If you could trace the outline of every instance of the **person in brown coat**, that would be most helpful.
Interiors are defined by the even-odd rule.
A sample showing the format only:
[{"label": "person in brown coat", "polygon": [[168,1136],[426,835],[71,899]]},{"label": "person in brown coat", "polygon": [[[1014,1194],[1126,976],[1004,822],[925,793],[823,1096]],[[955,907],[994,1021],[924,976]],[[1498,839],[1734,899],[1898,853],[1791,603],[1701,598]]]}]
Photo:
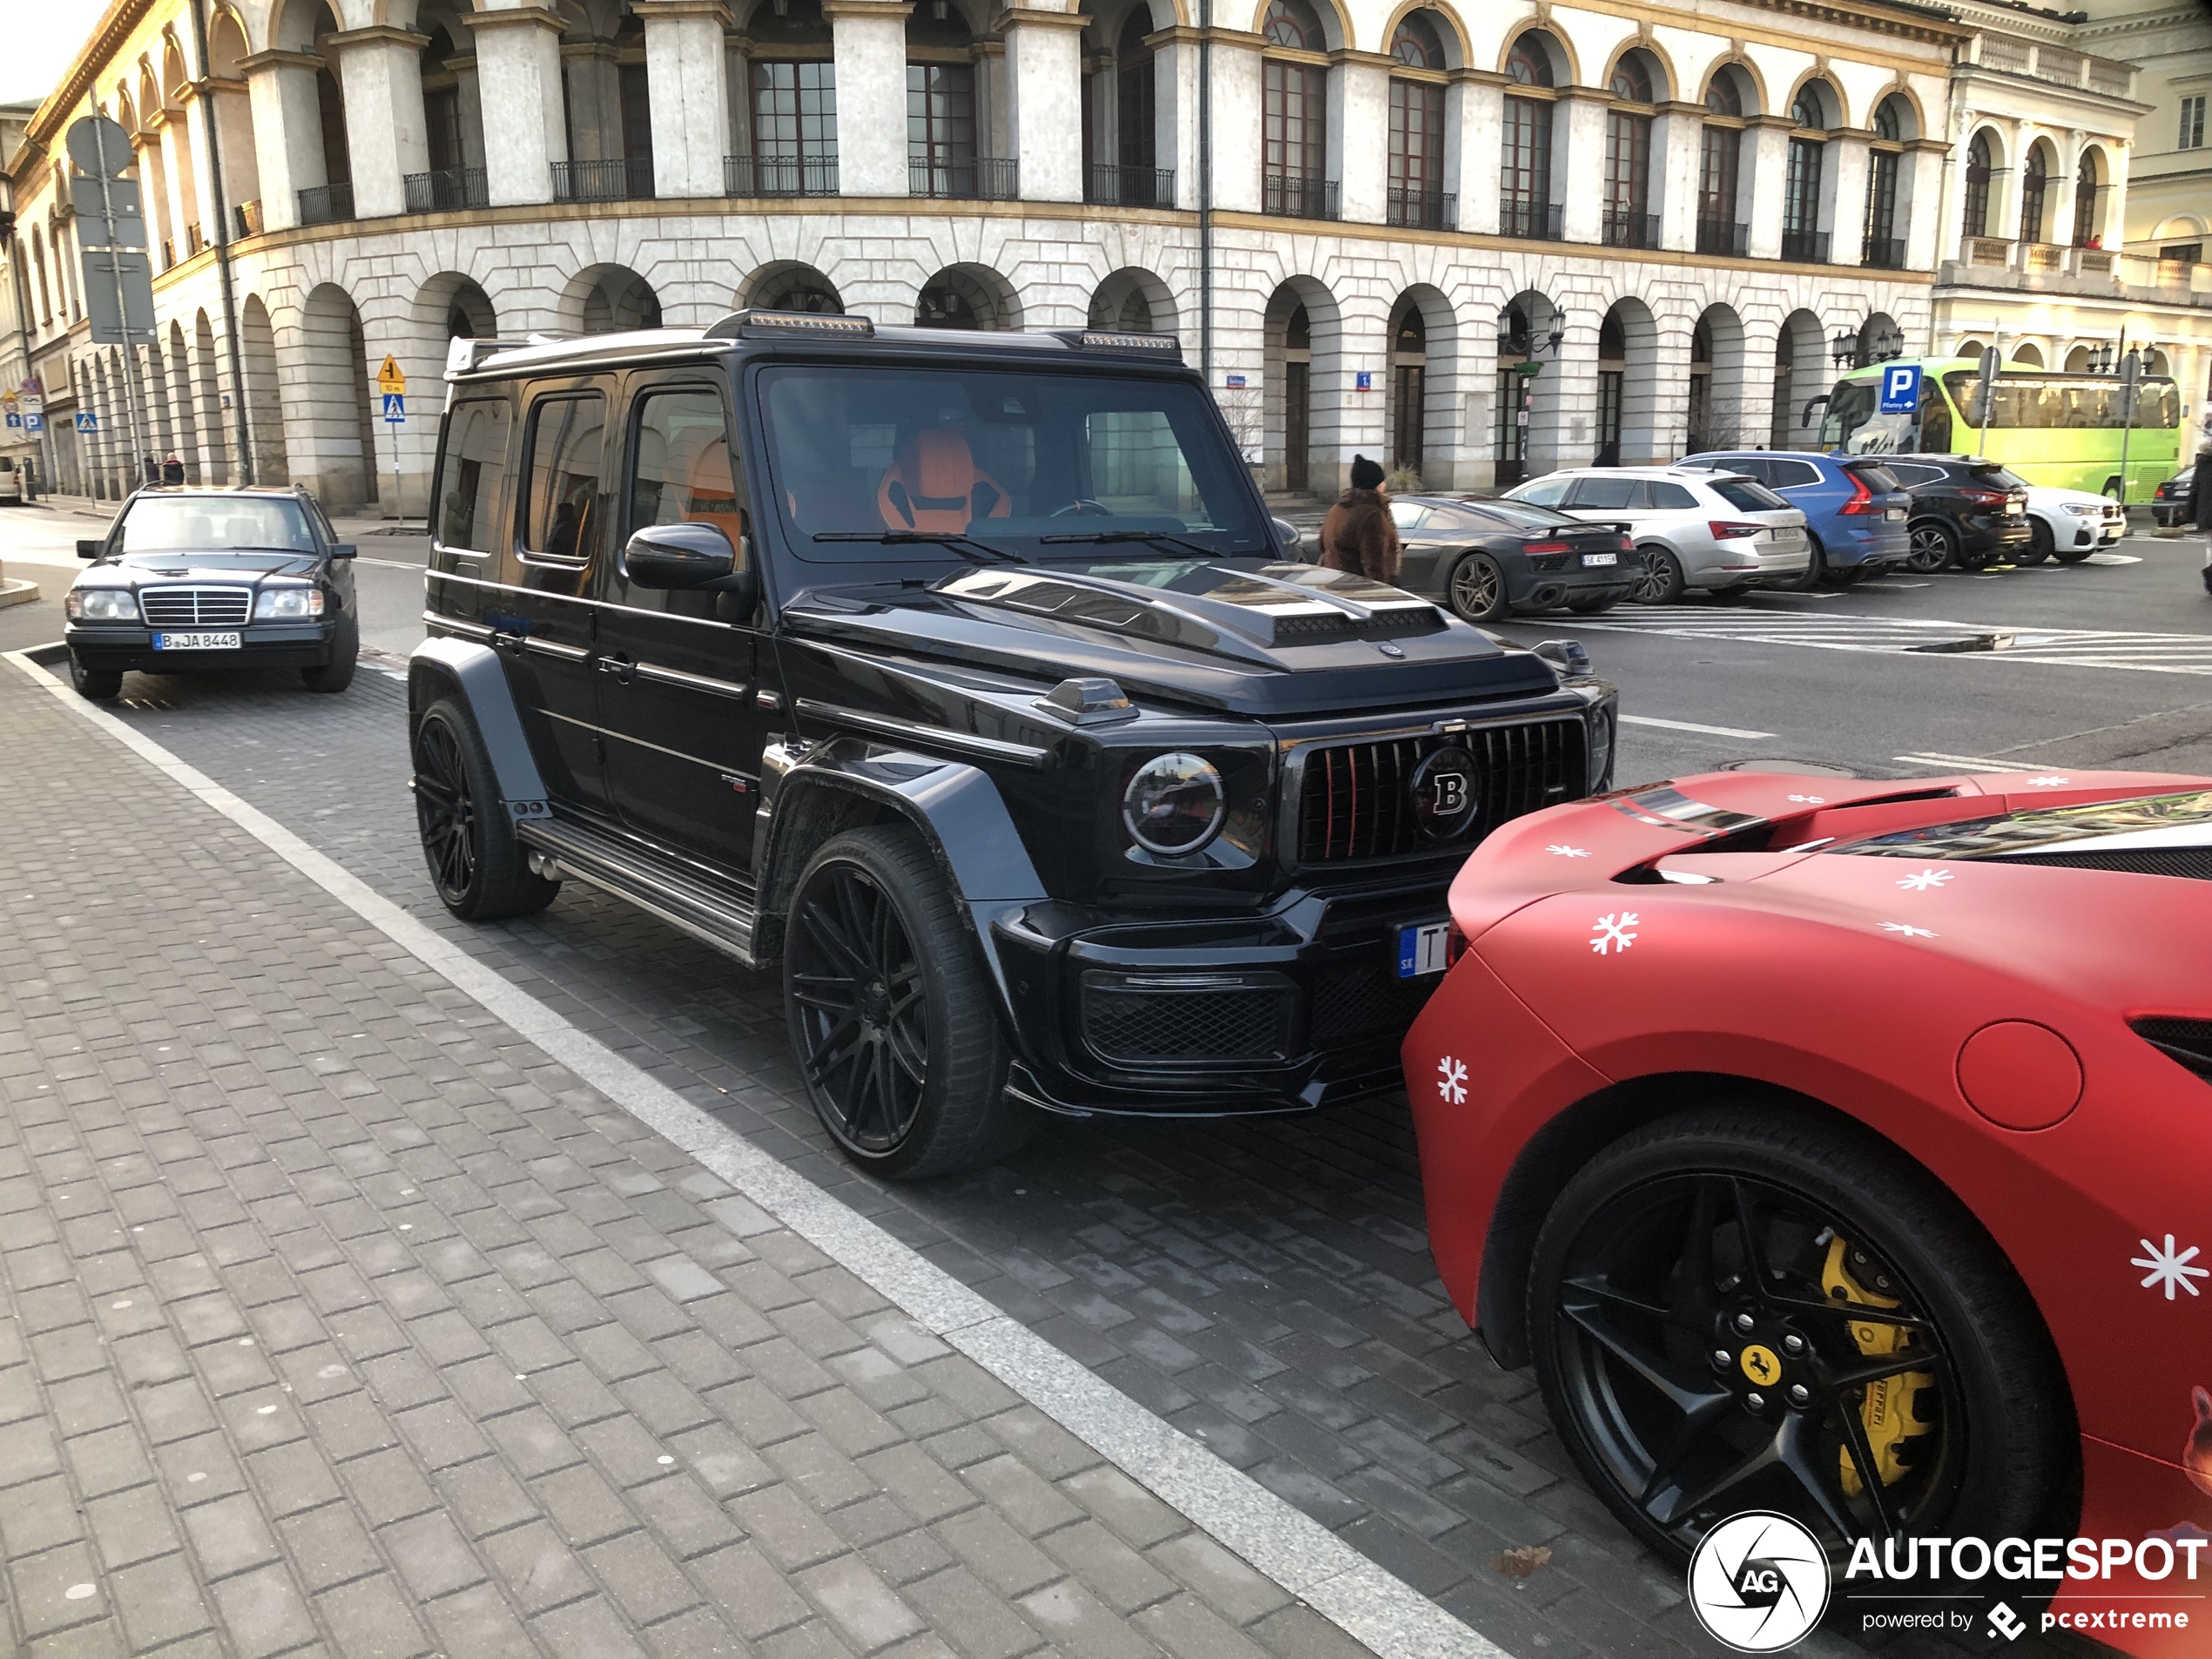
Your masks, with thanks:
[{"label": "person in brown coat", "polygon": [[1355,455],[1350,472],[1350,485],[1328,510],[1320,532],[1321,565],[1387,583],[1395,583],[1400,565],[1401,548],[1383,484],[1385,474],[1379,464],[1363,455]]}]

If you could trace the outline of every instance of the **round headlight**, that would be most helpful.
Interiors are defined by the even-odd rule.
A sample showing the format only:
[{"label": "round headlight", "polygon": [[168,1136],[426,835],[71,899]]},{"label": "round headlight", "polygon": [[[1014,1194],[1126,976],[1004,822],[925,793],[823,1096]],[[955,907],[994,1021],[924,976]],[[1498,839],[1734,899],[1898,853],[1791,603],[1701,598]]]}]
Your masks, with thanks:
[{"label": "round headlight", "polygon": [[1593,712],[1588,727],[1589,780],[1588,788],[1594,793],[1605,787],[1610,774],[1613,746],[1613,719],[1607,711],[1601,709]]},{"label": "round headlight", "polygon": [[1130,834],[1138,846],[1155,853],[1170,856],[1195,852],[1215,836],[1225,814],[1225,790],[1219,771],[1202,757],[1184,752],[1173,752],[1155,757],[1136,770],[1125,789],[1122,818]]},{"label": "round headlight", "polygon": [[86,588],[71,590],[65,599],[65,613],[73,619],[115,621],[119,620],[138,621],[139,611],[135,594],[127,589]]}]

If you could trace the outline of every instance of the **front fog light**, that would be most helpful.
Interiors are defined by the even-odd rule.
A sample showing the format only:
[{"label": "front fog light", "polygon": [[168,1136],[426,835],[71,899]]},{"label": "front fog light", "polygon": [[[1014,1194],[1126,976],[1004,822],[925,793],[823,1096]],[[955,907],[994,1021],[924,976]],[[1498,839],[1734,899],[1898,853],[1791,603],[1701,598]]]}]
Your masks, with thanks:
[{"label": "front fog light", "polygon": [[1591,792],[1600,792],[1607,786],[1611,772],[1613,744],[1613,721],[1609,711],[1602,709],[1593,712],[1588,727],[1588,752],[1589,758],[1588,788]]},{"label": "front fog light", "polygon": [[1124,792],[1122,819],[1134,842],[1149,852],[1169,856],[1194,853],[1215,837],[1225,814],[1225,792],[1222,777],[1215,766],[1197,755],[1174,752],[1154,758],[1137,769]]},{"label": "front fog light", "polygon": [[325,597],[319,589],[271,589],[261,591],[256,600],[253,613],[255,620],[302,619],[322,615]]},{"label": "front fog light", "polygon": [[128,590],[94,589],[71,590],[65,599],[65,616],[72,620],[111,621],[138,621],[140,614],[135,595]]}]

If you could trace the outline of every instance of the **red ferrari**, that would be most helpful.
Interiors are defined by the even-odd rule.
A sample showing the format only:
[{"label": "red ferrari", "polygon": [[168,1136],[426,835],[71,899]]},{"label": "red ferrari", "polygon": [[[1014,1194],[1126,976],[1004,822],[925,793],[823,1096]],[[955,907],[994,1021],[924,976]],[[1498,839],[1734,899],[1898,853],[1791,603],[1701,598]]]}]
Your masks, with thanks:
[{"label": "red ferrari", "polygon": [[2113,772],[1865,782],[1733,772],[1623,792],[1514,820],[1488,837],[1452,886],[1451,967],[1404,1044],[1433,1252],[1452,1298],[1503,1366],[1534,1365],[1549,1412],[1584,1476],[1635,1534],[1680,1559],[1718,1521],[1746,1509],[1789,1514],[1827,1544],[1838,1590],[1965,1588],[2135,1655],[2212,1653],[2212,779]]}]

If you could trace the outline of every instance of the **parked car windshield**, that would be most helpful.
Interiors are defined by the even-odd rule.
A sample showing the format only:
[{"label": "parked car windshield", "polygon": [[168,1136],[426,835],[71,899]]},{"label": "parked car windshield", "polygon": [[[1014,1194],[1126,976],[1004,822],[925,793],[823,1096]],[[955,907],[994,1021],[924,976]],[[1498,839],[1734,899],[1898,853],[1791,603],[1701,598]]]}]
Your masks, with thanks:
[{"label": "parked car windshield", "polygon": [[149,553],[242,550],[312,553],[317,547],[308,522],[297,500],[268,497],[181,496],[142,496],[131,503],[122,520],[119,551],[125,556]]},{"label": "parked car windshield", "polygon": [[[1157,558],[1160,550],[1136,538],[1148,534],[1186,537],[1218,554],[1272,554],[1274,543],[1255,506],[1243,464],[1198,388],[1182,382],[1089,374],[905,367],[833,368],[778,367],[763,371],[772,500],[799,557],[819,562],[882,561],[881,537],[962,536],[1026,558],[1096,558],[1099,543],[1128,540],[1133,556]],[[930,557],[926,542],[911,552]]]},{"label": "parked car windshield", "polygon": [[1716,480],[1709,486],[1712,491],[1732,507],[1747,511],[1761,511],[1787,509],[1791,504],[1762,484],[1750,479],[1738,477]]}]

